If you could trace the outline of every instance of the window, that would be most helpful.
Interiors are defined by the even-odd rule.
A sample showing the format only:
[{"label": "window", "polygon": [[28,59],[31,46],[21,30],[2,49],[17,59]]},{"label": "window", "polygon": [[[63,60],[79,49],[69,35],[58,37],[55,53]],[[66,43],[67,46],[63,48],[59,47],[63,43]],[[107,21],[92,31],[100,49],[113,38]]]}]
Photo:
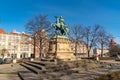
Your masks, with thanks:
[{"label": "window", "polygon": [[5,42],[0,42],[0,46],[4,46],[5,44]]},{"label": "window", "polygon": [[13,59],[17,58],[17,54],[11,54],[11,56]]},{"label": "window", "polygon": [[2,40],[6,38],[4,37],[6,36],[0,35],[0,39],[2,39]]}]

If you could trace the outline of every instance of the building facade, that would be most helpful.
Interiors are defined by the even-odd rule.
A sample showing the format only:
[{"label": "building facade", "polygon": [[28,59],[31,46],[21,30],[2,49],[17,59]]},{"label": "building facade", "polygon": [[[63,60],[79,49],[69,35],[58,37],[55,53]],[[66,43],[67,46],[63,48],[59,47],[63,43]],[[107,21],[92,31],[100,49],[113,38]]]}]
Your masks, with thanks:
[{"label": "building facade", "polygon": [[[35,56],[35,58],[39,58],[40,54],[39,55],[40,51],[39,48],[38,44],[39,46],[39,41],[33,41],[32,38],[25,33],[23,32],[24,33],[19,33],[15,31],[11,31],[10,33],[6,33],[3,29],[0,29],[0,56],[1,58],[10,57],[14,59],[15,58],[19,58],[17,59],[24,58],[28,58],[33,56],[34,54]],[[77,44],[77,50],[78,56],[82,57],[86,57],[88,56],[87,51],[86,43],[82,41],[79,41]],[[46,56],[49,48],[49,38],[48,40],[47,35],[45,39],[44,37],[42,40],[43,41],[42,43],[41,56],[44,57]],[[70,40],[70,45],[73,52],[74,54],[75,52],[75,42],[74,40]],[[93,56],[93,49],[91,49],[90,54],[90,56]],[[31,42],[35,42],[35,46],[36,44],[35,48],[33,44],[31,44]],[[44,34],[46,34],[45,32]]]},{"label": "building facade", "polygon": [[[95,48],[94,50],[94,54],[98,54],[99,56],[100,58],[102,54],[102,49],[100,48]],[[103,57],[105,57],[109,56],[109,49],[105,49],[104,47],[103,52]]]},{"label": "building facade", "polygon": [[31,44],[26,41],[31,41],[31,37],[27,35],[26,36],[26,32],[25,34],[24,32],[20,34],[20,33],[15,32],[17,31],[11,31],[10,33],[6,33],[4,30],[0,29],[0,57],[5,58],[6,57],[10,57],[14,59],[14,58],[18,58],[18,59],[22,58],[26,58],[31,57],[31,54],[33,54],[33,48],[32,44]]},{"label": "building facade", "polygon": [[34,57],[37,58],[42,58],[46,57],[49,47],[49,40],[47,35],[44,29],[40,29],[42,30],[39,30],[32,35],[33,39],[34,49]]},{"label": "building facade", "polygon": [[[76,49],[77,56],[84,57],[88,57],[88,55],[87,44],[83,41],[78,41],[77,44],[77,51]],[[76,44],[75,40],[69,40],[72,42],[70,44],[71,48],[75,54],[75,44]],[[90,52],[90,57],[94,56],[93,55],[93,49],[91,49]]]}]

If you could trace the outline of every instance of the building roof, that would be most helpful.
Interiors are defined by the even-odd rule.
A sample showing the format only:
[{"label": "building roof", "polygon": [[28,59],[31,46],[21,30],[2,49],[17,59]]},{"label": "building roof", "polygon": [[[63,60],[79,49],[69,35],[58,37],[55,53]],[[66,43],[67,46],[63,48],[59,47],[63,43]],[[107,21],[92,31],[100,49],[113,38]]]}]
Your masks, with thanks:
[{"label": "building roof", "polygon": [[24,32],[21,33],[22,36],[26,36],[31,37],[29,35]]},{"label": "building roof", "polygon": [[24,32],[20,33],[22,32],[18,32],[15,30],[10,31],[12,32],[6,33],[1,27],[0,30],[0,34],[4,34],[13,35],[19,36],[18,35],[22,36],[26,36],[31,37],[29,35]]},{"label": "building roof", "polygon": [[5,34],[6,32],[2,29],[0,27],[0,33]]},{"label": "building roof", "polygon": [[15,31],[17,30],[13,30],[8,34],[17,35],[19,34]]}]

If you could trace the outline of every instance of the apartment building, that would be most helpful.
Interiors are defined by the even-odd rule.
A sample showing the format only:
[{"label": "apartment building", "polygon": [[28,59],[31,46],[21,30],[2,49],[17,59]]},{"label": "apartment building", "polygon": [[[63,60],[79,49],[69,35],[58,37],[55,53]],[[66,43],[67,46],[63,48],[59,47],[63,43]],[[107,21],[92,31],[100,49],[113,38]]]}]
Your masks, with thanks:
[{"label": "apartment building", "polygon": [[26,58],[31,57],[31,56],[33,53],[33,48],[32,44],[28,43],[28,41],[31,41],[31,37],[26,34],[27,33],[22,32],[21,34],[15,31],[16,30],[9,32],[11,33],[7,33],[2,29],[0,29],[0,57],[5,58],[5,57],[18,58],[18,59],[22,58]]},{"label": "apartment building", "polygon": [[[24,32],[20,33],[16,32],[15,30],[8,33],[7,33],[2,29],[0,29],[0,57],[3,57],[1,58],[5,57],[18,58],[18,59],[23,58],[27,58],[33,56],[35,53],[35,57],[38,58],[40,56],[39,53],[40,52],[37,46],[34,47],[34,45],[28,42],[32,41],[31,37],[29,36],[25,33]],[[82,41],[79,41],[77,44],[77,53],[78,53],[80,57],[86,57],[88,56],[87,52],[86,43]],[[44,42],[41,44],[43,45],[41,51],[43,57],[46,56],[47,52],[48,52],[49,44],[49,40],[47,39],[43,39]],[[71,48],[75,54],[75,40],[70,40],[71,42],[70,44]],[[90,51],[90,56],[94,55],[93,54],[93,50]],[[35,41],[37,44],[38,46],[38,42]],[[45,32],[44,34],[46,34]],[[36,51],[33,51],[34,50]]]},{"label": "apartment building", "polygon": [[99,48],[95,48],[94,50],[94,54],[98,53],[97,54],[101,57],[102,53],[103,50],[103,57],[109,56],[108,53],[109,53],[109,49],[105,48],[103,49]]},{"label": "apartment building", "polygon": [[[77,51],[77,56],[84,57],[88,57],[88,55],[87,52],[88,54],[87,49],[87,45],[86,47],[87,44],[83,41],[77,41],[77,48],[76,53]],[[74,40],[69,40],[72,42],[70,44],[71,48],[75,54],[75,45],[76,41]],[[90,56],[93,56],[93,49],[91,49],[90,54]]]},{"label": "apartment building", "polygon": [[[48,52],[49,46],[49,40],[47,35],[44,29],[40,30],[39,31],[34,33],[32,36],[37,38],[34,40],[35,44],[34,42],[35,45],[34,50],[35,50],[34,52],[35,56],[34,54],[35,58],[39,58],[40,56],[44,58],[44,56],[45,58]],[[40,46],[40,44],[41,44],[41,45]],[[41,51],[40,52],[40,50],[41,50]]]}]

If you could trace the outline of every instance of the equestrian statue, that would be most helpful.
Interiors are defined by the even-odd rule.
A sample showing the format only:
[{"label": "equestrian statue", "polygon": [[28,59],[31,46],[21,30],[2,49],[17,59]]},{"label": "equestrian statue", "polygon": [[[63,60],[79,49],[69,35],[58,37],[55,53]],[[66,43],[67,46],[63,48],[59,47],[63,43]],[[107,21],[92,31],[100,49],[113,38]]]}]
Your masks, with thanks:
[{"label": "equestrian statue", "polygon": [[54,23],[52,23],[52,25],[55,29],[55,35],[64,36],[68,36],[68,34],[69,30],[67,25],[65,23],[63,18],[61,17],[63,16],[57,17],[59,16],[55,16],[56,20],[56,22]]}]

